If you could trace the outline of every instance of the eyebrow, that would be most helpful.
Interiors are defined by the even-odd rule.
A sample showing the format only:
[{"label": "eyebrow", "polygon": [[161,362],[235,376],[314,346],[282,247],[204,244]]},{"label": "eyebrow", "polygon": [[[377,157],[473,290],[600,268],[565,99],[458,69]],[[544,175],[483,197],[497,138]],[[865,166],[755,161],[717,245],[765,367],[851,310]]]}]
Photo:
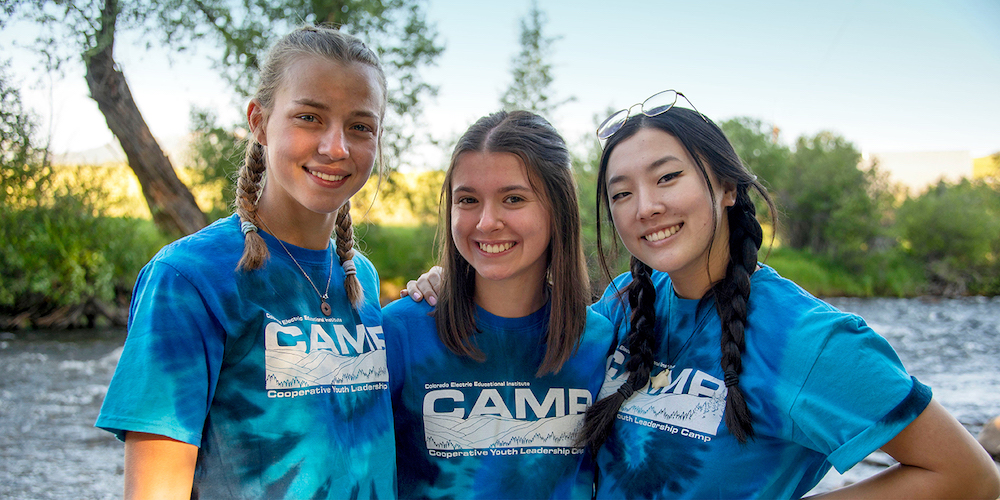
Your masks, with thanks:
[{"label": "eyebrow", "polygon": [[[502,187],[498,191],[501,193],[506,193],[516,191],[523,191],[534,192],[530,187],[519,185],[511,185]],[[453,193],[475,193],[476,191],[474,188],[465,186],[458,186],[453,189]]]},{"label": "eyebrow", "polygon": [[[295,104],[307,106],[326,111],[327,111],[331,108],[325,103],[308,98],[301,98],[294,101]],[[359,116],[379,120],[379,115],[373,112],[365,110],[356,110],[351,113],[352,116]]]},{"label": "eyebrow", "polygon": [[[667,155],[652,162],[645,168],[646,172],[650,171],[667,163],[677,161],[681,161],[681,159],[672,155]],[[611,185],[615,183],[625,181],[628,176],[621,175],[617,175],[608,179],[607,185]]]}]

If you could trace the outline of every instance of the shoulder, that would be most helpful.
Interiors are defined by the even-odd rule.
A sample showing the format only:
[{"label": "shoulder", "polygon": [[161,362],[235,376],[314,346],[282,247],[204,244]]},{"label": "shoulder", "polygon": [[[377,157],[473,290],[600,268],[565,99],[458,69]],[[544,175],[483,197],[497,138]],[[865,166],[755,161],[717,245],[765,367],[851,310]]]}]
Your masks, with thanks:
[{"label": "shoulder", "polygon": [[149,264],[158,263],[167,264],[177,269],[192,269],[201,266],[216,268],[221,267],[229,261],[233,261],[230,269],[234,269],[244,249],[244,237],[239,228],[238,220],[235,215],[220,219],[193,234],[181,238],[165,246],[155,255]]},{"label": "shoulder", "polygon": [[433,317],[430,313],[435,309],[424,301],[417,302],[407,297],[396,300],[385,306],[382,310],[383,318],[386,323],[392,321],[401,324],[405,324],[416,321],[433,321]]},{"label": "shoulder", "polygon": [[592,306],[587,308],[586,323],[583,340],[584,343],[592,343],[604,346],[610,346],[615,342],[616,334],[616,330],[615,326],[609,318],[597,311]]},{"label": "shoulder", "polygon": [[810,325],[817,327],[824,326],[828,327],[835,322],[847,328],[854,329],[864,326],[864,320],[854,314],[843,312],[832,305],[816,297],[793,282],[779,275],[773,268],[762,266],[752,277],[751,299],[749,306],[751,315],[764,316],[775,318],[782,318],[785,323],[796,323],[804,327]]}]

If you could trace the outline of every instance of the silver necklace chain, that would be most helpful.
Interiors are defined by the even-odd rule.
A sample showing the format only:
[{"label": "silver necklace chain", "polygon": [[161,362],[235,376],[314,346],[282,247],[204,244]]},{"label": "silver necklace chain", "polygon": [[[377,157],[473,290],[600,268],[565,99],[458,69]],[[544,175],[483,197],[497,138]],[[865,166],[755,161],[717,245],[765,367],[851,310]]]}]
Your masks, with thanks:
[{"label": "silver necklace chain", "polygon": [[321,310],[327,317],[332,313],[331,309],[327,302],[329,289],[332,278],[333,253],[331,248],[330,255],[330,265],[328,280],[326,287],[325,292],[321,294],[313,281],[294,257],[284,244],[281,239],[277,237],[260,215],[258,217],[268,231],[278,242],[283,249],[310,284],[321,300]]}]

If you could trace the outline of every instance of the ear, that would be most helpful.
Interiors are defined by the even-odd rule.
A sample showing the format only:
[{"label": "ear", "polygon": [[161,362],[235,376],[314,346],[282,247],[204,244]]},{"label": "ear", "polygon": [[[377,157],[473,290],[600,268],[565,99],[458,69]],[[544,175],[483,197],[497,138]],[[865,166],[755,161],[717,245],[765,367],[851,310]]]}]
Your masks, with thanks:
[{"label": "ear", "polygon": [[730,181],[724,181],[722,187],[723,187],[722,204],[723,207],[731,207],[735,205],[737,194],[736,184]]},{"label": "ear", "polygon": [[257,99],[252,99],[248,105],[247,110],[247,121],[250,132],[258,143],[262,145],[267,145],[265,132],[266,122],[265,110],[261,104]]}]

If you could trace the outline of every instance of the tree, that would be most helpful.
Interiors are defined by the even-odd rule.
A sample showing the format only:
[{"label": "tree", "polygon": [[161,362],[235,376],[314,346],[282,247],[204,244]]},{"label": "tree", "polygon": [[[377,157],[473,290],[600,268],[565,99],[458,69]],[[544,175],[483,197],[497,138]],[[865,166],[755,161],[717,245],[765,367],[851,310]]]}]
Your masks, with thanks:
[{"label": "tree", "polygon": [[779,177],[777,195],[779,203],[785,211],[784,223],[779,229],[783,242],[792,248],[809,250],[816,254],[835,258],[850,266],[857,265],[879,235],[882,227],[882,217],[888,197],[879,187],[880,172],[876,166],[865,169],[859,167],[861,155],[850,142],[830,132],[821,132],[812,137],[804,136],[797,140],[786,175]]},{"label": "tree", "polygon": [[553,81],[552,66],[547,60],[552,45],[558,38],[548,38],[542,33],[546,22],[544,13],[539,10],[537,1],[533,1],[528,15],[520,21],[520,41],[521,51],[512,60],[512,83],[500,99],[503,109],[508,110],[521,109],[531,111],[549,119],[559,106],[572,100],[572,98],[559,102],[555,100],[551,86]]},{"label": "tree", "polygon": [[130,30],[140,28],[152,19],[158,5],[154,2],[120,2],[116,0],[97,2],[61,0],[42,0],[13,5],[3,15],[15,15],[22,10],[25,17],[47,28],[37,41],[48,60],[49,69],[56,69],[70,59],[65,50],[81,58],[86,69],[86,81],[92,97],[105,117],[109,128],[118,140],[141,185],[143,193],[157,226],[169,234],[188,234],[204,227],[207,221],[187,187],[179,180],[172,166],[148,128],[133,99],[124,74],[114,59],[115,42],[121,25]]},{"label": "tree", "polygon": [[978,293],[991,295],[1000,293],[1000,190],[983,180],[970,181],[966,179],[954,184],[942,181],[918,197],[907,199],[897,211],[897,227],[905,248],[910,256],[923,263],[932,288],[930,292],[951,294]]}]

